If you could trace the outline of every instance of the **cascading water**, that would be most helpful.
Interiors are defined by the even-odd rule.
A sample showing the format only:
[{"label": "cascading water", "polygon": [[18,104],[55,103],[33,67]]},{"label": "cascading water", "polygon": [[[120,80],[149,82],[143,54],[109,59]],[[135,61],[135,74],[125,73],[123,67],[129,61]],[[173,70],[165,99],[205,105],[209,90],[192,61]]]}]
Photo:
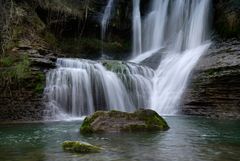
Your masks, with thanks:
[{"label": "cascading water", "polygon": [[155,53],[158,49],[164,48],[164,53],[161,63],[155,73],[155,77],[153,79],[153,89],[151,96],[150,107],[162,114],[175,114],[177,111],[177,106],[180,100],[180,98],[186,86],[190,73],[202,55],[206,52],[210,45],[207,41],[208,17],[209,8],[210,4],[210,0],[154,0],[152,4],[151,11],[146,17],[143,23],[143,49],[144,53],[131,61],[135,62],[139,62]]},{"label": "cascading water", "polygon": [[142,50],[142,44],[141,40],[142,42],[141,34],[142,30],[141,32],[141,22],[140,5],[140,0],[133,0],[133,52],[132,50],[133,55],[131,56],[135,57],[140,54],[141,54]]},{"label": "cascading water", "polygon": [[[57,68],[48,72],[47,79],[47,84],[45,91],[47,97],[51,115],[56,116],[60,116],[62,120],[66,115],[77,116],[77,117],[90,114],[97,110],[111,110],[132,111],[138,108],[151,107],[161,114],[173,114],[177,112],[177,106],[183,93],[192,70],[202,55],[206,52],[210,45],[207,35],[210,0],[153,0],[149,14],[141,22],[140,13],[139,0],[133,0],[133,54],[138,56],[130,61],[139,63],[154,54],[162,54],[161,63],[155,72],[147,67],[140,66],[133,63],[126,63],[115,61],[98,61],[100,62],[77,59],[57,59]],[[102,37],[104,37],[106,31],[106,27],[112,10],[113,0],[109,0],[102,21]]]},{"label": "cascading water", "polygon": [[146,107],[152,85],[150,80],[153,76],[153,70],[132,64],[124,64],[120,62],[106,62],[108,61],[100,62],[96,62],[87,60],[75,59],[58,59],[57,64],[58,68],[49,71],[47,77],[47,84],[45,91],[48,101],[48,107],[50,107],[50,112],[53,117],[62,117],[63,120],[66,115],[62,114],[67,114],[72,117],[77,117],[90,114],[97,110],[110,110],[133,111],[137,108]]},{"label": "cascading water", "polygon": [[103,53],[103,42],[104,42],[107,29],[109,22],[110,17],[111,19],[111,14],[113,9],[114,1],[116,0],[109,0],[106,7],[105,8],[103,16],[101,22],[101,31],[102,47],[102,55]]},{"label": "cascading water", "polygon": [[143,23],[143,51],[147,51],[159,49],[163,44],[165,41],[164,39],[165,35],[166,23],[168,19],[167,11],[168,11],[169,0],[153,0],[150,13],[147,16]]}]

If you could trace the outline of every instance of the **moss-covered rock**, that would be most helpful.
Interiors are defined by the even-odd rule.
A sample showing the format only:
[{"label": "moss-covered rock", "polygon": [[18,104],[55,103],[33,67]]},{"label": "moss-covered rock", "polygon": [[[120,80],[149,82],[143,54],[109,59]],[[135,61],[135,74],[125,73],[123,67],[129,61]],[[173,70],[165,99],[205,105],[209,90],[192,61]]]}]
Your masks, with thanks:
[{"label": "moss-covered rock", "polygon": [[122,61],[107,60],[103,60],[105,61],[102,61],[103,66],[108,70],[116,73],[122,73],[126,74],[128,70],[128,66]]},{"label": "moss-covered rock", "polygon": [[78,153],[82,154],[80,153],[95,153],[100,152],[101,148],[100,148],[96,146],[94,146],[90,144],[77,141],[65,141],[62,145],[63,150],[69,152]]},{"label": "moss-covered rock", "polygon": [[140,109],[133,113],[122,112],[118,111],[111,111],[107,112],[103,111],[99,111],[95,112],[92,116],[86,117],[80,129],[81,134],[102,133],[122,132],[126,132],[147,131],[160,131],[169,129],[169,127],[165,120],[159,115],[155,111],[148,109]]},{"label": "moss-covered rock", "polygon": [[20,80],[29,77],[30,73],[30,69],[29,67],[30,63],[29,59],[27,55],[11,55],[9,56],[0,58],[0,68],[1,68],[5,69],[1,72],[0,77],[4,77],[12,79],[12,78]]}]

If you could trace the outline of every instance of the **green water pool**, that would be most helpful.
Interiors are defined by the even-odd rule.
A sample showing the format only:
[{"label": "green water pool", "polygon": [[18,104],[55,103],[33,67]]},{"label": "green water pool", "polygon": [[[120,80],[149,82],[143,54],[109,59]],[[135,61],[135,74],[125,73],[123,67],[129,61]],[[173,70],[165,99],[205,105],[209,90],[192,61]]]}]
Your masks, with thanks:
[{"label": "green water pool", "polygon": [[[217,120],[194,117],[165,117],[170,127],[169,131],[163,132],[126,134],[107,134],[83,136],[79,133],[79,128],[82,122],[83,121],[54,122],[18,124],[8,124],[0,125],[0,161],[85,161],[151,161],[170,161],[174,160],[187,161],[187,160],[196,161],[200,160],[205,161],[223,161],[240,160],[240,121],[222,120]],[[76,140],[83,141],[100,146],[104,149],[100,153],[79,155],[65,152],[61,149],[61,143],[66,140]]]}]

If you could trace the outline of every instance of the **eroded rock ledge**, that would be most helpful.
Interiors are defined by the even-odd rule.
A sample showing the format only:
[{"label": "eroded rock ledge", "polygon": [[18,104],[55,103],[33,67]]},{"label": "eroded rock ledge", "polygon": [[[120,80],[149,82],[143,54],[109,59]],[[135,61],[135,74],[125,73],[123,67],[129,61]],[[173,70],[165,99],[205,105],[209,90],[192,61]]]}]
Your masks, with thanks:
[{"label": "eroded rock ledge", "polygon": [[185,114],[191,115],[206,116],[216,118],[227,118],[240,119],[240,54],[240,41],[236,39],[230,39],[226,40],[215,40],[212,46],[207,55],[204,56],[198,64],[193,72],[193,76],[188,88],[185,93],[185,95],[182,99],[182,112]]}]

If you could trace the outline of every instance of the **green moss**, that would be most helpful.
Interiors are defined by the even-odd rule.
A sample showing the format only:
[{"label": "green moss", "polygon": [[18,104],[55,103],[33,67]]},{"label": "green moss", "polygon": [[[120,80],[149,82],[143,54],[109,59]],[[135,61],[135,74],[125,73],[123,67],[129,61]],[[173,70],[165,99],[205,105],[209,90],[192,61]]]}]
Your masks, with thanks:
[{"label": "green moss", "polygon": [[[30,62],[27,55],[24,55],[20,57],[20,58],[12,60],[13,59],[6,57],[8,58],[2,58],[1,61],[2,59],[1,63],[4,62],[5,62],[5,65],[8,65],[6,69],[1,73],[4,77],[12,79],[17,79],[19,80],[27,78],[30,74],[30,70],[29,65],[30,67]],[[5,59],[7,59],[7,61],[2,61]]]},{"label": "green moss", "polygon": [[80,128],[80,132],[83,134],[89,134],[93,133],[93,129],[91,127],[91,123],[92,123],[89,117],[86,117],[83,122],[83,123]]},{"label": "green moss", "polygon": [[[86,117],[80,129],[81,134],[86,134],[99,133],[103,131],[98,131],[102,128],[97,129],[93,129],[91,124],[99,117],[104,118],[107,120],[110,118],[118,120],[120,117],[120,120],[125,119],[125,121],[126,125],[121,127],[123,128],[119,130],[122,131],[128,132],[141,131],[154,131],[165,130],[169,129],[169,127],[166,121],[154,111],[150,110],[146,110],[142,109],[143,110],[137,110],[136,112],[132,113],[123,112],[117,111],[112,111],[106,112],[100,111],[95,113],[91,116],[90,117]],[[128,122],[130,123],[128,126]]]},{"label": "green moss", "polygon": [[30,70],[29,65],[30,67],[30,62],[27,55],[24,55],[21,62],[17,63],[15,67],[15,74],[16,78],[21,79],[28,77],[30,74]]},{"label": "green moss", "polygon": [[14,48],[15,46],[16,48],[19,44],[18,41],[12,40],[10,41],[9,41],[5,44],[4,49],[4,50],[8,51]]},{"label": "green moss", "polygon": [[101,149],[99,147],[91,145],[92,144],[82,143],[78,141],[65,141],[62,145],[63,150],[66,151],[76,153],[93,153],[100,152]]},{"label": "green moss", "polygon": [[157,112],[150,110],[139,110],[135,112],[135,116],[136,114],[138,118],[146,123],[147,129],[148,130],[165,130],[169,129],[169,127],[166,121],[159,115],[158,114]]},{"label": "green moss", "polygon": [[2,57],[0,60],[0,66],[3,67],[8,67],[12,66],[15,62],[16,61],[13,57],[9,56],[5,57]]},{"label": "green moss", "polygon": [[35,87],[34,91],[37,93],[43,93],[45,85],[44,87],[44,84],[42,82],[38,82]]},{"label": "green moss", "polygon": [[126,74],[127,73],[127,69],[128,67],[123,62],[119,61],[115,61],[111,60],[112,61],[103,61],[103,63],[102,63],[105,68],[110,71],[117,73],[122,73]]},{"label": "green moss", "polygon": [[85,118],[80,128],[81,135],[82,134],[90,134],[94,132],[94,131],[91,126],[91,123],[98,117],[105,114],[105,112],[103,111],[98,111],[96,112],[92,115],[93,116],[87,117]]},{"label": "green moss", "polygon": [[34,88],[34,92],[40,94],[42,94],[44,90],[45,86],[45,77],[44,73],[40,72],[35,72],[37,73],[32,73],[34,78],[33,86]]}]

